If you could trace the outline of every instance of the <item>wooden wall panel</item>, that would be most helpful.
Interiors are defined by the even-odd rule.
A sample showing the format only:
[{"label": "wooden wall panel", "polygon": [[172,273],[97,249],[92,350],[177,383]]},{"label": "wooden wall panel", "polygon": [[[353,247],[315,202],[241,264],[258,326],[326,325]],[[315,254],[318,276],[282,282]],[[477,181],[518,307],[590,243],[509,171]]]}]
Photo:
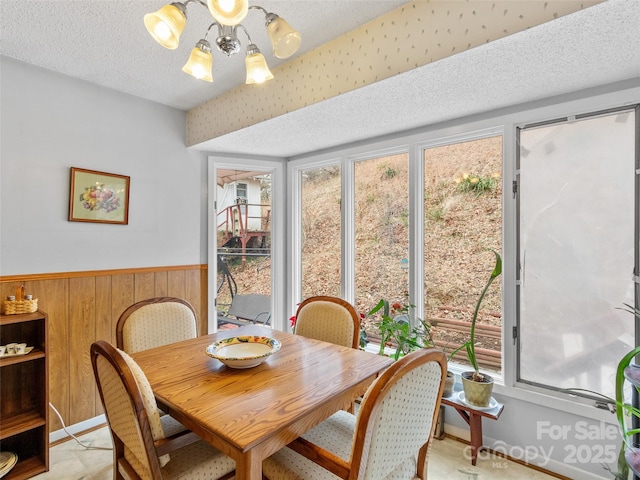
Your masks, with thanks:
[{"label": "wooden wall panel", "polygon": [[[200,322],[200,333],[205,335],[207,327],[207,305],[206,265],[177,267],[159,267],[121,270],[19,275],[0,277],[0,294],[4,296],[15,294],[16,287],[21,285],[38,300],[38,307],[48,314],[49,350],[49,395],[51,403],[60,413],[67,426],[89,419],[103,412],[97,392],[90,361],[89,347],[95,340],[104,339],[115,345],[115,329],[118,318],[127,307],[139,300],[157,296],[175,296],[186,299],[194,306]],[[50,431],[60,430],[62,425],[54,413],[50,423]]]},{"label": "wooden wall panel", "polygon": [[153,272],[146,272],[142,273],[135,273],[135,280],[134,301],[137,302],[147,299],[155,297],[155,281]]},{"label": "wooden wall panel", "polygon": [[118,319],[127,307],[131,305],[135,302],[134,297],[134,274],[123,274],[121,275],[114,275],[111,277],[112,285],[112,306],[111,306],[113,322],[113,328],[115,329]]},{"label": "wooden wall panel", "polygon": [[[95,295],[96,316],[95,321],[95,340],[105,340],[115,345],[115,324],[112,315],[112,311],[111,307],[112,303],[111,280],[111,276],[96,276]],[[96,385],[94,391],[95,404],[94,406],[95,416],[104,413],[104,412]]]},{"label": "wooden wall panel", "polygon": [[206,333],[206,324],[203,324],[203,317],[201,307],[200,272],[194,270],[185,272],[185,294],[184,298],[191,303],[196,312],[198,320],[198,331],[200,335]]},{"label": "wooden wall panel", "polygon": [[154,277],[155,283],[155,296],[158,297],[163,296],[167,296],[168,286],[168,276],[167,272],[156,272]]},{"label": "wooden wall panel", "polygon": [[206,269],[202,269],[204,270],[200,270],[200,310],[201,334],[208,334],[208,273]]},{"label": "wooden wall panel", "polygon": [[95,416],[95,381],[90,360],[90,346],[96,339],[96,303],[95,299],[96,285],[95,277],[69,279],[69,322],[70,336],[69,347],[71,388],[70,389],[70,402],[72,406],[69,416],[69,422],[73,424]]},{"label": "wooden wall panel", "polygon": [[118,320],[113,318],[112,305],[111,276],[97,276],[95,279],[95,307],[96,312],[95,323],[95,340],[105,340],[115,345],[115,322]]},{"label": "wooden wall panel", "polygon": [[185,271],[169,271],[168,274],[168,296],[178,297],[181,298],[185,298],[186,294],[185,279]]}]

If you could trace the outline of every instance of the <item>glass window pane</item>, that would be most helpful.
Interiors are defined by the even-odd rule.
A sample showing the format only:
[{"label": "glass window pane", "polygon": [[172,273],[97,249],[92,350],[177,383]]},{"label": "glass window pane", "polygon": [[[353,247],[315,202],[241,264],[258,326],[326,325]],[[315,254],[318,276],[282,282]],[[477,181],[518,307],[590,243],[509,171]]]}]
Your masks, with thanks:
[{"label": "glass window pane", "polygon": [[[219,172],[216,197],[217,207],[216,227],[217,231],[217,267],[218,279],[216,300],[218,312],[219,328],[232,328],[234,324],[225,322],[234,295],[256,294],[271,295],[271,174],[261,174],[249,171],[233,171],[232,175],[225,169]],[[245,314],[250,316],[251,312]]]},{"label": "glass window pane", "polygon": [[[356,162],[354,179],[355,185],[355,274],[356,291],[355,304],[357,312],[366,313],[383,298],[391,302],[407,303],[408,291],[408,232],[409,220],[408,197],[408,154],[400,154],[391,156]],[[374,327],[368,327],[369,337],[376,338]]]},{"label": "glass window pane", "polygon": [[317,295],[340,296],[341,292],[341,166],[332,166],[304,170],[301,174],[302,222],[302,299]]},{"label": "glass window pane", "polygon": [[[426,149],[424,153],[424,201],[425,229],[424,233],[425,281],[425,315],[436,327],[435,342],[449,353],[470,339],[470,324],[477,301],[495,265],[495,257],[490,248],[501,254],[502,246],[502,185],[500,175],[502,167],[502,138],[498,136]],[[476,334],[476,353],[482,370],[501,371],[501,278],[492,284],[485,297],[478,315]],[[462,350],[455,357],[456,362],[468,364],[466,351]]]},{"label": "glass window pane", "polygon": [[521,275],[520,302],[520,357],[519,376],[524,381],[561,388],[578,387],[613,396],[616,362],[634,346],[634,317],[616,308],[626,303],[633,304],[632,276],[635,250],[634,229],[634,212],[637,208],[634,190],[634,112],[623,112],[571,122],[523,130],[520,135],[520,212],[519,227]]}]

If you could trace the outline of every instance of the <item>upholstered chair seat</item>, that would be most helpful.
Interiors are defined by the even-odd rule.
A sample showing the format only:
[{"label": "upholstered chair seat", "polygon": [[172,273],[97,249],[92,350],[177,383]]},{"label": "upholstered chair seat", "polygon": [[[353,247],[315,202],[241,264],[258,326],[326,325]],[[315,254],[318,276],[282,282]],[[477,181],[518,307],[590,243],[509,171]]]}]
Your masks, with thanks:
[{"label": "upholstered chair seat", "polygon": [[160,417],[152,389],[144,373],[129,355],[104,341],[98,341],[91,345],[91,359],[94,373],[114,444],[114,479],[173,480],[221,479],[232,476],[235,470],[235,462],[193,433],[183,431],[181,424],[168,416]]},{"label": "upholstered chair seat", "polygon": [[263,474],[270,480],[325,480],[335,478],[377,480],[398,480],[427,479],[427,453],[434,431],[446,374],[446,359],[444,353],[435,349],[420,349],[400,359],[379,376],[367,391],[356,415],[343,411],[338,412],[263,462]]}]

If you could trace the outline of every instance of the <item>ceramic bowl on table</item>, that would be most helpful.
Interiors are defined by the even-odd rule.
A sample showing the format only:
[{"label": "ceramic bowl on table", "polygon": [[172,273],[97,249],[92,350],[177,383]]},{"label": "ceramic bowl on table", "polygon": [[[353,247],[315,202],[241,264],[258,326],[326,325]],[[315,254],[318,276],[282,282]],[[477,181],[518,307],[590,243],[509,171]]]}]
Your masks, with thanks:
[{"label": "ceramic bowl on table", "polygon": [[219,360],[229,367],[240,369],[255,367],[263,362],[271,355],[277,352],[281,347],[281,343],[276,339],[263,336],[239,336],[237,337],[226,338],[213,343],[206,348],[206,353],[211,357]]}]

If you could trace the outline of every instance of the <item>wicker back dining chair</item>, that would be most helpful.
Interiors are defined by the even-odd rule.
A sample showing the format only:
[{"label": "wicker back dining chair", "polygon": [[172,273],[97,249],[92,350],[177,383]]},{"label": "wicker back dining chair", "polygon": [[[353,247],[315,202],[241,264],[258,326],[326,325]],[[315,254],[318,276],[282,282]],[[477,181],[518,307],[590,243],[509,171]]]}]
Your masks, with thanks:
[{"label": "wicker back dining chair", "polygon": [[231,477],[235,471],[235,462],[191,432],[172,434],[172,423],[179,424],[169,416],[159,417],[153,393],[144,373],[130,356],[102,340],[91,344],[91,361],[100,396],[112,436],[114,457],[114,479],[150,479],[154,480],[211,478],[215,479]]},{"label": "wicker back dining chair", "polygon": [[396,362],[380,375],[367,391],[356,416],[344,411],[339,411],[263,462],[263,471],[268,480],[290,480],[303,478],[307,480],[324,480],[332,478],[377,480],[388,479],[400,480],[427,479],[427,455],[430,441],[433,437],[446,373],[446,357],[442,351],[435,349],[420,349],[409,354]]},{"label": "wicker back dining chair", "polygon": [[197,337],[197,316],[191,304],[185,300],[174,297],[158,297],[140,301],[127,308],[119,317],[116,328],[116,343],[118,348],[130,354],[156,347],[180,341]]},{"label": "wicker back dining chair", "polygon": [[295,334],[353,348],[358,348],[360,340],[360,319],[353,306],[348,302],[340,298],[331,296],[316,296],[305,299],[299,306],[296,313]]}]

